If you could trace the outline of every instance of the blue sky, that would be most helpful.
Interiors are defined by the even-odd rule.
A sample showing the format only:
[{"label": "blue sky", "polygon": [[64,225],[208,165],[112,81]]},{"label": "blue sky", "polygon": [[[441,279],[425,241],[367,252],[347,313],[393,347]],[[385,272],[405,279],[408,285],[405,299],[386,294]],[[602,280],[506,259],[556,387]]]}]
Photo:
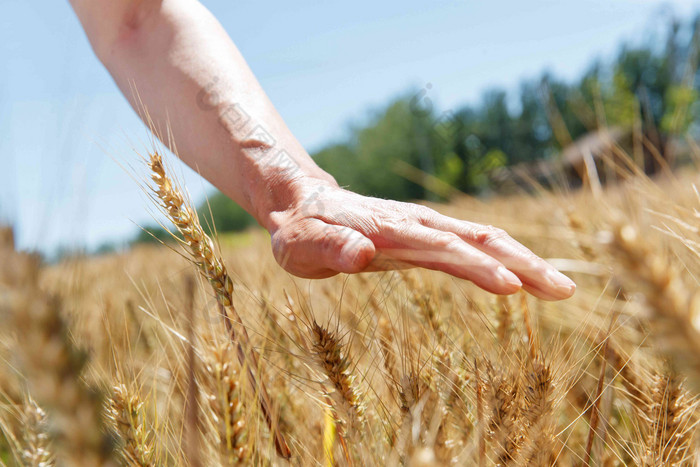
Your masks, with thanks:
[{"label": "blue sky", "polygon": [[[352,122],[361,122],[372,109],[379,108],[394,96],[431,82],[429,96],[442,111],[477,101],[485,90],[496,87],[516,91],[519,82],[547,70],[564,79],[574,79],[596,58],[613,57],[623,40],[641,44],[663,29],[672,15],[683,19],[700,10],[700,2],[678,0],[663,3],[642,0],[572,1],[463,0],[383,2],[239,1],[203,1],[222,22],[293,132],[309,151],[343,137]],[[103,242],[127,238],[136,232],[137,226],[151,223],[150,208],[135,181],[115,162],[138,164],[133,148],[148,138],[144,128],[93,53],[67,1],[42,1],[0,0],[0,162],[0,219],[15,225],[20,247],[50,252],[59,245],[95,247]],[[186,186],[197,201],[211,188],[195,173],[181,167]]]}]

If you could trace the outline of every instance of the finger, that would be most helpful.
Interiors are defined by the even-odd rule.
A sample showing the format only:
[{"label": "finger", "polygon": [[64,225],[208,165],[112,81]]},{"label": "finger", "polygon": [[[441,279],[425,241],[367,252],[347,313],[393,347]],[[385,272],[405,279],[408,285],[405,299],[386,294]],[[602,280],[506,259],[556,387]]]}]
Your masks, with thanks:
[{"label": "finger", "polygon": [[365,272],[400,270],[411,269],[418,267],[414,264],[409,263],[387,255],[380,248],[376,252],[375,256],[370,264],[364,271]]},{"label": "finger", "polygon": [[427,223],[431,227],[454,233],[472,246],[497,259],[509,269],[517,274],[523,283],[526,290],[534,295],[546,300],[559,300],[568,298],[574,294],[576,288],[575,283],[558,271],[551,265],[512,238],[503,230],[466,221],[462,221],[445,216],[436,213]]},{"label": "finger", "polygon": [[[526,283],[523,284],[523,289],[529,293],[543,300],[550,301],[555,301],[562,300],[561,296],[557,295],[558,296],[552,296],[549,290],[544,290],[536,286],[531,285]],[[567,296],[563,298],[568,298]]]},{"label": "finger", "polygon": [[308,218],[274,233],[272,239],[274,256],[283,268],[295,275],[306,278],[320,278],[329,277],[338,273],[355,273],[363,271],[370,263],[375,253],[374,245],[370,240],[360,233],[348,227],[328,224],[318,219]]},{"label": "finger", "polygon": [[[466,243],[455,234],[433,229],[417,223],[403,228],[391,228],[381,231],[383,247],[378,249],[378,253],[394,261],[446,272],[460,278],[470,280],[480,287],[493,293],[502,294],[511,294],[517,292],[522,285],[521,281],[498,261]],[[391,260],[385,264],[391,267]]]}]

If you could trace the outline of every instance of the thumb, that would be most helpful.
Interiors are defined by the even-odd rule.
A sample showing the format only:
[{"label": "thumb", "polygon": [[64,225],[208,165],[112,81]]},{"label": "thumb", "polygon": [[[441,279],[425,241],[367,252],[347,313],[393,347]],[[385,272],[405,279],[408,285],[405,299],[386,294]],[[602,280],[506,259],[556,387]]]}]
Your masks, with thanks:
[{"label": "thumb", "polygon": [[360,272],[367,268],[375,255],[375,248],[373,242],[359,232],[348,227],[329,224],[314,218],[308,218],[276,231],[272,239],[273,252],[279,264],[289,272],[300,277],[313,278],[329,277],[339,272],[346,273],[355,273]]}]

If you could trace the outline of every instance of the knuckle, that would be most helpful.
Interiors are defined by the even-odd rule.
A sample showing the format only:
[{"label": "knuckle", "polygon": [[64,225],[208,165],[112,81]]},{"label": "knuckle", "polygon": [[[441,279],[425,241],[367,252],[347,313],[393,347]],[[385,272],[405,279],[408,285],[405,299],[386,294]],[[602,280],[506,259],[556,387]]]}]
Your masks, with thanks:
[{"label": "knuckle", "polygon": [[374,215],[370,215],[365,218],[360,220],[359,223],[364,229],[368,233],[371,235],[377,235],[384,230],[387,226],[385,221],[378,216]]},{"label": "knuckle", "polygon": [[486,225],[479,228],[474,234],[474,239],[476,243],[482,244],[486,244],[490,243],[499,239],[507,238],[508,234],[502,229],[490,225]]},{"label": "knuckle", "polygon": [[[381,227],[387,228],[392,231],[399,232],[405,232],[410,231],[413,223],[407,216],[397,216],[393,217],[389,217],[379,220],[378,221]],[[383,228],[379,230],[384,230]]]},{"label": "knuckle", "polygon": [[425,206],[419,205],[415,205],[415,214],[419,221],[424,224],[427,224],[434,220],[438,214],[437,212],[432,209]]},{"label": "knuckle", "polygon": [[441,249],[448,249],[462,241],[458,235],[451,232],[436,232],[430,240],[431,244],[432,244]]}]

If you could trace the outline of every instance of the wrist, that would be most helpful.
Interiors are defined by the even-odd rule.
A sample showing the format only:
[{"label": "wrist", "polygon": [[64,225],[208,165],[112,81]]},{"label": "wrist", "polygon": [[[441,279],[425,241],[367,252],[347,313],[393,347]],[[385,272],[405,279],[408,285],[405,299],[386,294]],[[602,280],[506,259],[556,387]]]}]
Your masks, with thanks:
[{"label": "wrist", "polygon": [[246,193],[254,215],[260,224],[272,234],[296,211],[304,204],[312,193],[320,187],[327,187],[338,188],[336,180],[329,174],[316,165],[310,157],[304,152],[292,155],[286,151],[273,148],[256,149],[248,151],[253,157],[255,170],[253,175],[247,176],[244,183],[248,186]]}]

